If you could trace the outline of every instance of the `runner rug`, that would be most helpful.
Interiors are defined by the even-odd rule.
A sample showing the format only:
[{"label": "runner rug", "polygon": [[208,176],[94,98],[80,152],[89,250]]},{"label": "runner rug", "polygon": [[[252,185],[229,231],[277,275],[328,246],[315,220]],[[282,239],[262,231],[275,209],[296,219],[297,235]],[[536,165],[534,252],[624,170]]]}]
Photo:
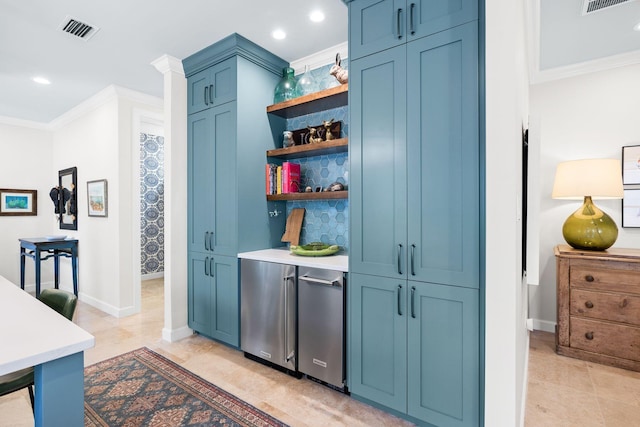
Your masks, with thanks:
[{"label": "runner rug", "polygon": [[198,426],[287,427],[283,423],[231,394],[206,381],[171,361],[147,348],[141,348],[104,361],[85,368],[85,426],[133,427],[144,426]]}]

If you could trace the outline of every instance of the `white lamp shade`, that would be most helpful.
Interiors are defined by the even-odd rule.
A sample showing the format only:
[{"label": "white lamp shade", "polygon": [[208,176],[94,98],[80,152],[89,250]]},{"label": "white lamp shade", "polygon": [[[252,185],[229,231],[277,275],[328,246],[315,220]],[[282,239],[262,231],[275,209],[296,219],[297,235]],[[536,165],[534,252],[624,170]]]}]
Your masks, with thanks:
[{"label": "white lamp shade", "polygon": [[586,196],[590,196],[594,199],[623,199],[623,192],[621,162],[615,159],[586,159],[563,162],[558,164],[556,172],[552,194],[553,199],[568,199],[581,200]]}]

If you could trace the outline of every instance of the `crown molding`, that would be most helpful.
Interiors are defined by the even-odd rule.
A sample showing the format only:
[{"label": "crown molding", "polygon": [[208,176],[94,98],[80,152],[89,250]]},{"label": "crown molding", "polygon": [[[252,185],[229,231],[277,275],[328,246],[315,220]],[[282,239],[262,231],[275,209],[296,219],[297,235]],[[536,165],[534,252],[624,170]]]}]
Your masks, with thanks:
[{"label": "crown molding", "polygon": [[153,66],[161,73],[164,74],[170,71],[176,73],[180,74],[184,76],[184,70],[183,66],[182,61],[172,56],[166,54],[149,63]]},{"label": "crown molding", "polygon": [[348,58],[348,42],[344,42],[339,44],[294,61],[292,61],[290,66],[295,69],[297,74],[304,72],[305,65],[309,65],[311,69],[316,69],[325,66],[329,64],[333,65],[335,63],[336,53],[340,54],[341,59]]},{"label": "crown molding", "polygon": [[12,126],[28,128],[36,130],[49,130],[47,124],[45,123],[28,120],[21,119],[4,116],[0,116],[0,124]]},{"label": "crown molding", "polygon": [[163,108],[163,99],[122,87],[114,85],[110,85],[96,94],[50,122],[46,126],[48,130],[56,130],[76,120],[88,112],[93,110],[115,99],[121,98],[125,98],[132,101],[151,105],[161,109]]}]

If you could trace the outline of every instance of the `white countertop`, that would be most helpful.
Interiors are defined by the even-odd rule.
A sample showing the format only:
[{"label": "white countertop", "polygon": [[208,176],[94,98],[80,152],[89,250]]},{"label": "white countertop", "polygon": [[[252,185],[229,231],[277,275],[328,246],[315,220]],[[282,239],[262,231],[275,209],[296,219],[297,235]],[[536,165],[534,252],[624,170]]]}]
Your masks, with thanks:
[{"label": "white countertop", "polygon": [[348,272],[348,256],[338,254],[329,256],[315,257],[308,257],[291,254],[287,248],[279,248],[275,249],[269,249],[240,253],[238,254],[238,258],[244,259],[248,259],[300,266],[316,268],[321,268],[335,270],[344,272]]},{"label": "white countertop", "polygon": [[93,336],[32,296],[0,275],[0,376],[5,374],[53,360],[83,351],[94,346],[95,340]]}]

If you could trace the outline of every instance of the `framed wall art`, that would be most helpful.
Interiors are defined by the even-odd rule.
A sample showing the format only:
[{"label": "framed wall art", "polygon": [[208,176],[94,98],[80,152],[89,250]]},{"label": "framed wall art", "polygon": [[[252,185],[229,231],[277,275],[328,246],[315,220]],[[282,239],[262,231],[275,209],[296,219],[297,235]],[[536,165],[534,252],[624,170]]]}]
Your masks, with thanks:
[{"label": "framed wall art", "polygon": [[623,184],[640,184],[640,145],[634,146],[622,146],[622,158],[623,180]]},{"label": "framed wall art", "polygon": [[640,228],[640,189],[624,189],[624,197],[622,201],[622,227],[629,228]]},{"label": "framed wall art", "polygon": [[107,217],[108,211],[108,193],[107,180],[103,178],[102,180],[88,181],[87,186],[88,216],[93,217]]},{"label": "framed wall art", "polygon": [[0,216],[37,216],[37,190],[2,189],[0,189]]}]

